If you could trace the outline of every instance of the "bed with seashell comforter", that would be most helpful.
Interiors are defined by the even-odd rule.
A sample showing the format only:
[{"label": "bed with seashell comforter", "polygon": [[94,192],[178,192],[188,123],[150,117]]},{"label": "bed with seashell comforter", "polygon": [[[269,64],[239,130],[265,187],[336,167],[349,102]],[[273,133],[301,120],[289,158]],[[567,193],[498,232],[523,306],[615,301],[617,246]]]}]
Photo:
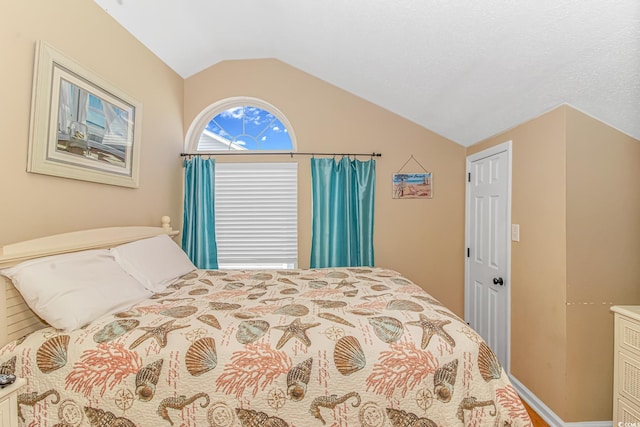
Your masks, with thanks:
[{"label": "bed with seashell comforter", "polygon": [[198,270],[183,277],[162,292],[128,310],[100,318],[81,329],[65,333],[47,327],[0,349],[0,372],[10,372],[28,379],[29,385],[18,395],[20,423],[26,426],[213,426],[288,426],[293,427],[334,426],[530,426],[526,410],[490,348],[466,323],[406,278],[394,271],[377,268],[337,268],[329,269],[274,271],[220,271]]}]

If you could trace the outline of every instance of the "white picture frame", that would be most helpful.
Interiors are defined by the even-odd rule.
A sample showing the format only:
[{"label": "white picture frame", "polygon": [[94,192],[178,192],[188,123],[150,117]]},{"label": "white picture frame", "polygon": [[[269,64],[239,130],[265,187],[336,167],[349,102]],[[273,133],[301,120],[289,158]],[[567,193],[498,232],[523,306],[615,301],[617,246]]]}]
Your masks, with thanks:
[{"label": "white picture frame", "polygon": [[139,187],[139,170],[141,135],[142,104],[44,42],[38,40],[36,48],[29,141],[28,172],[135,188]]}]

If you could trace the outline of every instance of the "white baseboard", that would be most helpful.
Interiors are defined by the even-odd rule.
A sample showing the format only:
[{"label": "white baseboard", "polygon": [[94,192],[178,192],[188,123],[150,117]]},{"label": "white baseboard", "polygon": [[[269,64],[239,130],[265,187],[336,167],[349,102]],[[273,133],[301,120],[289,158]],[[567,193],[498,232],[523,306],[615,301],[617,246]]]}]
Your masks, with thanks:
[{"label": "white baseboard", "polygon": [[565,422],[559,417],[547,406],[539,399],[535,395],[513,376],[509,375],[511,381],[514,387],[522,399],[545,421],[552,427],[612,427],[612,421],[600,421],[578,422]]}]

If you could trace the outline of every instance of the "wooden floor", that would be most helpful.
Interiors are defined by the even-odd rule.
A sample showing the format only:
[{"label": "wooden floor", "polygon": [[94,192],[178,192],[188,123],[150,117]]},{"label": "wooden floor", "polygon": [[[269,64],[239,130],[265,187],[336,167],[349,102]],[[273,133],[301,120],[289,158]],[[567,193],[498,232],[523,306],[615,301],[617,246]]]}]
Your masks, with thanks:
[{"label": "wooden floor", "polygon": [[525,402],[523,401],[524,405],[528,412],[532,422],[532,427],[551,427]]}]

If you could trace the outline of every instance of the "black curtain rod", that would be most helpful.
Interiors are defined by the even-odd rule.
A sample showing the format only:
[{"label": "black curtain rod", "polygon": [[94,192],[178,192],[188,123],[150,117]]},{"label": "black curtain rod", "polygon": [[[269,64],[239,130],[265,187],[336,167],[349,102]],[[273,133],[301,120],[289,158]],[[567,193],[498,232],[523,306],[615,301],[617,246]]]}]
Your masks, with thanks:
[{"label": "black curtain rod", "polygon": [[261,153],[257,151],[253,152],[248,152],[244,150],[240,151],[228,151],[212,153],[181,153],[180,157],[203,156],[237,155],[288,155],[292,157],[295,155],[316,156],[343,156],[378,157],[382,157],[381,153],[372,152],[374,153],[318,153],[296,152],[265,152]]}]

